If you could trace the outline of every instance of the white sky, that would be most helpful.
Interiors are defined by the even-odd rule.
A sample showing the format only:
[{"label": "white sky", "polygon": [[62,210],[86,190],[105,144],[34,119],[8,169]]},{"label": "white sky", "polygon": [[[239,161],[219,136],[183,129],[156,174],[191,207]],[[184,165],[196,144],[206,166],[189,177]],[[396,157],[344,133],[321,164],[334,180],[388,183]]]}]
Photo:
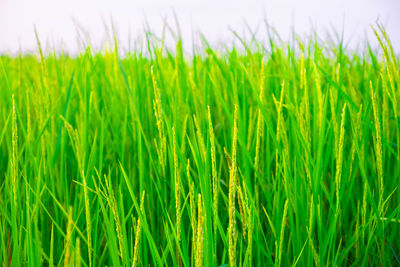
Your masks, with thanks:
[{"label": "white sky", "polygon": [[159,36],[162,31],[164,17],[174,28],[175,23],[173,9],[177,15],[184,41],[187,47],[191,47],[193,34],[200,30],[212,44],[234,39],[230,28],[243,32],[245,28],[245,20],[254,31],[259,24],[258,39],[266,37],[263,21],[266,16],[269,23],[274,26],[283,39],[287,39],[291,33],[293,24],[297,34],[311,34],[313,27],[322,38],[329,30],[332,34],[332,27],[340,31],[344,28],[345,39],[358,43],[366,37],[373,40],[373,36],[370,26],[379,18],[380,22],[384,24],[396,50],[400,51],[400,0],[246,0],[242,1],[234,0],[204,0],[200,1],[180,0],[140,0],[109,0],[71,0],[67,1],[53,0],[0,0],[0,52],[36,51],[36,43],[34,29],[35,24],[38,31],[40,39],[46,49],[64,49],[70,52],[75,52],[79,50],[77,32],[82,36],[82,28],[89,34],[92,46],[99,47],[106,39],[105,22],[109,27],[112,19],[117,30],[121,46],[128,47],[129,39],[134,40],[143,39],[145,24],[146,20],[151,29]]}]

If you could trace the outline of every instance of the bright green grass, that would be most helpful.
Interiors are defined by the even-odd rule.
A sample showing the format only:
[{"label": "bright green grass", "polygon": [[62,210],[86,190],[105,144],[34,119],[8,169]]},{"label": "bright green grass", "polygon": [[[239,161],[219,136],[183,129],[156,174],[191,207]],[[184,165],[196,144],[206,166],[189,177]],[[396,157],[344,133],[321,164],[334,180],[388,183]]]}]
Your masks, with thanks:
[{"label": "bright green grass", "polygon": [[345,52],[343,45],[323,46],[313,39],[287,47],[271,40],[266,50],[261,42],[248,49],[229,49],[222,52],[204,45],[202,52],[184,56],[181,42],[177,42],[175,53],[149,42],[146,51],[136,50],[121,58],[115,50],[94,54],[89,49],[76,58],[41,54],[40,60],[30,55],[0,56],[0,266],[70,266],[191,266],[273,266],[348,266],[387,266],[399,264],[400,250],[400,157],[400,80],[398,59],[382,29],[376,34],[382,44],[378,52],[370,48],[366,54]]}]

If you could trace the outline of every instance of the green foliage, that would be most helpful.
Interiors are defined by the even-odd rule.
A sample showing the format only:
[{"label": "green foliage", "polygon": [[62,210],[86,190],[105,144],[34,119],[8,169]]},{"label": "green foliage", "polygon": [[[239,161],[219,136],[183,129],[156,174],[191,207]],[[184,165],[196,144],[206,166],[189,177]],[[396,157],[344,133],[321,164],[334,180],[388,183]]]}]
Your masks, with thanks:
[{"label": "green foliage", "polygon": [[245,44],[246,50],[235,48],[218,51],[205,44],[206,49],[184,56],[181,40],[173,52],[149,40],[147,51],[137,50],[120,57],[117,49],[93,54],[89,48],[79,56],[43,54],[39,44],[40,58],[28,55],[0,56],[0,265],[15,266],[192,266],[290,266],[387,266],[400,264],[400,191],[398,187],[400,176],[400,121],[399,117],[400,89],[399,62],[382,27],[375,33],[382,47],[380,51],[369,50],[367,54],[345,52],[342,42],[335,46],[322,46],[315,38],[289,47],[270,40],[267,48],[261,43]]}]

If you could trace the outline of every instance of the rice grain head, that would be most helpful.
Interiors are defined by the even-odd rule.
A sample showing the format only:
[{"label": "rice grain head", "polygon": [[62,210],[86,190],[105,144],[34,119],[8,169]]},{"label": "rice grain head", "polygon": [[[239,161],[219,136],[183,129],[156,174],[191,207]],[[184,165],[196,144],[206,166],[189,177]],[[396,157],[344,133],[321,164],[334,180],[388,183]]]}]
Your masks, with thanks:
[{"label": "rice grain head", "polygon": [[202,267],[203,265],[203,244],[204,240],[203,221],[203,214],[202,199],[200,193],[198,196],[198,210],[197,229],[197,233],[196,238],[197,236],[196,247],[196,267]]},{"label": "rice grain head", "polygon": [[18,187],[18,182],[17,178],[18,174],[18,133],[17,120],[15,103],[14,94],[12,96],[12,139],[11,170],[12,184],[15,210],[18,210],[18,196],[19,192]]},{"label": "rice grain head", "polygon": [[229,207],[228,205],[229,213],[228,239],[229,245],[229,262],[231,267],[236,266],[236,221],[235,217],[236,211],[235,205],[236,185],[236,173],[237,165],[236,167],[237,144],[237,140],[238,128],[237,124],[238,116],[238,108],[237,103],[234,108],[234,125],[233,129],[232,150],[232,160],[230,169],[229,190]]},{"label": "rice grain head", "polygon": [[[141,236],[142,228],[142,224],[140,216],[138,216],[138,218],[135,231],[134,253],[132,265],[132,267],[136,267],[138,265],[139,259],[140,240]],[[145,191],[143,191],[141,199],[140,207],[140,211],[142,214],[143,216],[144,212],[144,203]]]},{"label": "rice grain head", "polygon": [[66,230],[65,244],[64,251],[65,249],[64,258],[64,267],[70,266],[71,254],[71,248],[72,230],[72,226],[73,222],[72,215],[73,210],[71,205],[69,208],[68,216],[67,231]]},{"label": "rice grain head", "polygon": [[346,104],[344,104],[343,110],[342,110],[340,130],[339,144],[337,157],[336,164],[336,174],[335,178],[336,188],[337,211],[338,212],[339,211],[340,199],[340,195],[341,175],[342,173],[343,155],[344,137],[345,131],[344,127],[345,123],[345,118]]},{"label": "rice grain head", "polygon": [[214,230],[214,235],[216,239],[217,230],[218,216],[218,202],[219,184],[219,180],[217,175],[216,164],[216,159],[215,140],[214,133],[211,116],[210,108],[208,105],[208,117],[209,129],[210,141],[211,149],[210,147],[211,153],[212,177],[212,181],[213,203],[213,208]]},{"label": "rice grain head", "polygon": [[378,177],[379,191],[380,201],[382,201],[383,193],[384,189],[383,182],[383,169],[382,148],[382,141],[380,124],[379,119],[378,109],[376,101],[375,94],[373,90],[372,81],[370,81],[370,89],[373,108],[374,118],[374,124],[376,133],[375,140],[375,148],[377,169]]}]

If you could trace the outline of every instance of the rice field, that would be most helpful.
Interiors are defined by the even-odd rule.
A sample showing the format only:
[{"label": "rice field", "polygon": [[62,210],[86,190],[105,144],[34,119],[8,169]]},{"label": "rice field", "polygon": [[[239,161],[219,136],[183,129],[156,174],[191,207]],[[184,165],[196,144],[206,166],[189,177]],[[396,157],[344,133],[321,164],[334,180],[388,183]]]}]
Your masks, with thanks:
[{"label": "rice field", "polygon": [[198,50],[184,51],[182,41],[177,40],[172,50],[149,38],[144,45],[124,54],[115,47],[96,52],[89,47],[76,56],[43,51],[38,38],[38,54],[0,55],[0,266],[302,266],[392,266],[400,264],[400,192],[398,188],[400,175],[400,85],[399,60],[383,28],[377,24],[375,32],[381,47],[350,52],[341,41],[334,44],[323,43],[316,37],[297,39],[289,45],[273,37],[257,42],[243,42],[242,46],[219,49],[210,46],[205,39]]}]

